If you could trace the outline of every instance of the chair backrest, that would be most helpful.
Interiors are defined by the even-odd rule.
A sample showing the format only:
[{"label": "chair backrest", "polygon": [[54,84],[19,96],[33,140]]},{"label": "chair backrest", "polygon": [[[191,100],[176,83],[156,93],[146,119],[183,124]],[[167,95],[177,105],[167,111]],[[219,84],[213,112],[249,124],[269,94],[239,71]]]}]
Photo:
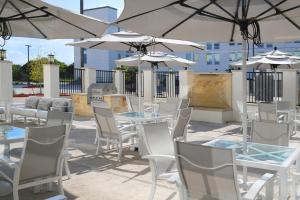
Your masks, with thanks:
[{"label": "chair backrest", "polygon": [[241,198],[237,181],[237,175],[235,162],[234,151],[230,149],[224,149],[182,142],[176,141],[175,148],[175,155],[180,178],[183,185],[187,191],[188,197],[192,199],[209,199],[236,200]]},{"label": "chair backrest", "polygon": [[188,99],[183,98],[183,99],[180,100],[180,103],[178,109],[184,109],[189,107],[190,100]]},{"label": "chair backrest", "polygon": [[[133,112],[139,112],[139,98],[135,96],[127,96],[127,100],[126,98],[128,106],[128,111]],[[143,111],[144,110],[143,106],[144,104],[144,100],[142,97],[141,99],[141,106],[142,106],[141,110]]]},{"label": "chair backrest", "polygon": [[67,129],[71,129],[73,118],[73,113],[71,112],[53,111],[48,111],[46,124],[47,126],[51,126],[66,125],[67,127]]},{"label": "chair backrest", "polygon": [[243,112],[243,105],[242,101],[237,100],[236,104],[237,102],[237,107],[240,114],[244,113]]},{"label": "chair backrest", "polygon": [[277,120],[276,104],[266,103],[258,103],[258,112],[259,120],[262,121],[276,122]]},{"label": "chair backrest", "polygon": [[99,131],[100,136],[104,137],[113,138],[118,138],[120,135],[120,133],[115,120],[112,110],[109,108],[100,107],[94,106],[93,109],[95,119],[98,131]]},{"label": "chair backrest", "polygon": [[172,135],[173,139],[181,139],[185,140],[186,139],[187,127],[189,123],[191,116],[192,108],[186,108],[184,109],[180,109],[179,111],[179,115],[177,119],[175,127]]},{"label": "chair backrest", "polygon": [[144,140],[148,150],[149,154],[170,155],[174,155],[174,150],[173,141],[171,136],[169,132],[168,123],[166,122],[161,122],[157,123],[151,123],[143,124],[144,131],[143,132]]},{"label": "chair backrest", "polygon": [[277,103],[276,101],[277,110],[291,110],[292,109],[292,105],[291,102],[287,101],[278,101]]},{"label": "chair backrest", "polygon": [[37,128],[27,128],[27,134],[25,138],[24,150],[23,150],[20,163],[21,164],[19,180],[20,182],[24,182],[40,178],[47,178],[54,177],[58,176],[61,172],[62,162],[62,154],[65,146],[66,138],[66,125],[60,125],[58,126],[45,127]]},{"label": "chair backrest", "polygon": [[254,120],[252,124],[251,139],[252,142],[256,143],[260,143],[273,145],[288,146],[289,144],[289,125],[285,123],[276,123],[272,122],[256,121]]}]

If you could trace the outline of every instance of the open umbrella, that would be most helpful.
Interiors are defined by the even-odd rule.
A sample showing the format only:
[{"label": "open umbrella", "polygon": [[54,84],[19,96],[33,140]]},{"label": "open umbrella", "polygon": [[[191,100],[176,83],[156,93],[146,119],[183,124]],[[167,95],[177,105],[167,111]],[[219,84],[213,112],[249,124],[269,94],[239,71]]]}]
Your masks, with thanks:
[{"label": "open umbrella", "polygon": [[273,42],[298,40],[300,37],[300,4],[299,0],[150,0],[125,0],[125,4],[124,9],[116,24],[126,29],[152,35],[158,37],[164,37],[202,41],[218,41],[227,42],[242,41],[243,55],[243,92],[242,96],[243,102],[243,113],[242,120],[243,132],[244,150],[246,150],[247,132],[246,75],[247,44],[250,40],[256,44],[261,44],[261,41]]},{"label": "open umbrella", "polygon": [[2,0],[0,3],[0,36],[4,41],[10,39],[11,36],[20,37],[42,38],[47,39],[71,39],[101,36],[108,26],[108,24],[102,21],[89,17],[77,14],[55,6],[51,5],[40,0]]},{"label": "open umbrella", "polygon": [[[164,67],[178,67],[176,66],[188,67],[192,65],[197,64],[195,62],[182,58],[172,55],[160,52],[151,52],[143,56],[142,54],[140,57],[140,61],[142,66],[153,67],[163,66]],[[115,61],[117,65],[133,66],[137,66],[138,64],[138,55],[123,58]]]},{"label": "open umbrella", "polygon": [[139,107],[141,110],[141,75],[140,62],[140,58],[142,54],[147,54],[148,51],[153,51],[157,50],[170,52],[179,51],[187,51],[204,50],[203,46],[197,43],[186,41],[180,40],[176,40],[160,38],[156,38],[149,36],[142,35],[137,33],[129,32],[121,31],[123,32],[119,32],[105,35],[101,38],[87,39],[82,41],[71,43],[65,44],[68,45],[85,48],[103,49],[116,50],[133,51],[138,52],[138,85]]}]

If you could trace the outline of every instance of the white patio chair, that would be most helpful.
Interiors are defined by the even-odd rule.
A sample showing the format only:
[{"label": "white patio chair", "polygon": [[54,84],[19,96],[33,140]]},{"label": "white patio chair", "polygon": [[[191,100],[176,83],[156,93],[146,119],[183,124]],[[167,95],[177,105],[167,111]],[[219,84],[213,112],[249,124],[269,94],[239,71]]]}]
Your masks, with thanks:
[{"label": "white patio chair", "polygon": [[293,179],[292,180],[292,198],[290,199],[295,200],[296,200],[300,199],[300,173],[298,173],[294,172],[292,175]]},{"label": "white patio chair", "polygon": [[286,123],[277,123],[271,122],[257,121],[253,121],[252,124],[251,137],[251,141],[255,143],[259,143],[273,145],[288,146],[289,144],[289,125]]},{"label": "white patio chair", "polygon": [[64,196],[62,195],[59,195],[45,199],[48,200],[66,200],[68,199]]},{"label": "white patio chair", "polygon": [[13,200],[19,200],[18,190],[58,181],[58,187],[60,195],[64,195],[62,184],[62,176],[63,156],[66,140],[66,125],[57,126],[37,128],[27,128],[25,140],[21,158],[19,162],[15,162],[4,156],[0,158],[0,174],[13,185]]},{"label": "white patio chair", "polygon": [[[139,97],[133,96],[126,96],[126,99],[129,113],[130,112],[139,112]],[[145,110],[144,109],[144,99],[145,98],[141,97],[141,111]]]},{"label": "white patio chair", "polygon": [[[72,127],[73,117],[73,113],[71,112],[52,111],[48,111],[47,117],[46,126],[51,126],[66,125],[67,131],[66,137],[67,141],[71,131]],[[68,163],[68,158],[69,160],[71,156],[69,152],[68,154],[67,148],[64,152],[64,168],[68,178],[71,178],[71,174]],[[68,143],[67,142],[66,148],[68,147]]]},{"label": "white patio chair", "polygon": [[276,104],[268,103],[260,103],[259,101],[258,106],[258,120],[260,121],[275,122],[282,123],[284,119],[284,115],[277,115],[277,108]]},{"label": "white patio chair", "polygon": [[154,199],[155,192],[156,190],[157,180],[160,179],[168,180],[173,176],[177,174],[177,169],[175,165],[174,149],[173,142],[172,138],[169,131],[167,122],[160,122],[158,123],[153,123],[143,124],[143,137],[148,153],[148,155],[143,156],[144,159],[148,159],[151,170],[152,176],[152,184],[149,199],[150,200]]},{"label": "white patio chair", "polygon": [[159,113],[164,115],[168,115],[171,116],[167,119],[169,123],[169,127],[172,128],[174,127],[174,122],[176,119],[178,115],[178,104],[177,102],[169,101],[171,102],[166,101],[168,102],[163,102],[159,103],[159,110],[158,108]]},{"label": "white patio chair", "polygon": [[[280,101],[276,102],[277,115],[281,115],[284,116],[284,122],[288,123],[293,119],[294,119],[295,112],[295,108],[292,107],[292,103],[289,101]],[[285,112],[280,112],[283,111]]]},{"label": "white patio chair", "polygon": [[118,160],[121,161],[122,153],[122,148],[123,142],[137,136],[137,132],[133,130],[133,129],[135,125],[130,125],[119,128],[113,114],[112,110],[108,108],[96,107],[96,105],[93,109],[96,124],[98,136],[96,155],[98,155],[101,147],[101,141],[105,141],[107,144],[109,150],[109,144],[115,144],[117,145],[118,155]]},{"label": "white patio chair", "polygon": [[237,179],[237,172],[235,160],[235,154],[234,150],[228,149],[224,149],[176,141],[175,148],[175,155],[181,183],[183,194],[183,199],[196,199],[227,200],[244,200],[257,199],[260,191],[266,186],[266,195],[271,200],[273,197],[273,174],[264,174],[259,180],[255,182],[249,190],[244,195],[240,191]]},{"label": "white patio chair", "polygon": [[177,140],[186,141],[187,131],[188,125],[191,117],[192,109],[193,108],[187,108],[183,109],[180,109],[179,111],[179,115],[176,122],[175,127],[172,133],[172,136],[174,140]]}]

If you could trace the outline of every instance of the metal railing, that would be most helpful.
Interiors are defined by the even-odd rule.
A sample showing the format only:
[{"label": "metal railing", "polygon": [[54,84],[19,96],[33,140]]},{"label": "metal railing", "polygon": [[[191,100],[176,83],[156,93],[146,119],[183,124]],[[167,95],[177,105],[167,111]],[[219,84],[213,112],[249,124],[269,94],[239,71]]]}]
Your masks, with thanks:
[{"label": "metal railing", "polygon": [[[281,101],[283,86],[283,73],[281,72],[273,73],[275,72],[247,72],[247,102],[249,103],[264,102],[268,103],[273,102],[276,98]],[[277,92],[274,91],[277,89]]]},{"label": "metal railing", "polygon": [[60,95],[63,96],[70,96],[71,94],[78,93],[82,93],[84,89],[84,83],[83,85],[84,77],[84,69],[82,68],[75,68],[73,72],[73,73],[60,72],[60,86],[59,84],[60,90]]},{"label": "metal railing", "polygon": [[179,92],[179,72],[175,71],[157,71],[156,73],[155,71],[156,77],[156,97],[161,98],[174,97],[178,96]]},{"label": "metal railing", "polygon": [[[138,73],[133,71],[127,71],[129,72],[124,71],[123,74],[123,78],[124,82],[123,87],[124,94],[130,95],[134,95],[138,96]],[[141,95],[143,98],[144,94],[144,75],[142,71],[141,76]]]},{"label": "metal railing", "polygon": [[114,79],[115,71],[101,70],[96,70],[96,82],[99,83],[113,83],[114,81]]}]

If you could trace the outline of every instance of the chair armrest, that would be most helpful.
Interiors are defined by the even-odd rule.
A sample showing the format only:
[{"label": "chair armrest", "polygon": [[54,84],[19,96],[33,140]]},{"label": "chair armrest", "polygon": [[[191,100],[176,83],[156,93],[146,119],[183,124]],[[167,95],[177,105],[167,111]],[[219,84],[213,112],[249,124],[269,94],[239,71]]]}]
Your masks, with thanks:
[{"label": "chair armrest", "polygon": [[130,128],[135,127],[136,127],[136,124],[130,124],[132,125],[127,125],[119,128],[120,131],[124,131]]},{"label": "chair armrest", "polygon": [[169,155],[146,155],[142,157],[143,159],[154,160],[160,158],[168,159],[171,160],[175,160],[175,156]]},{"label": "chair armrest", "polygon": [[0,163],[2,163],[6,165],[8,167],[13,169],[18,167],[18,165],[19,167],[18,162],[15,162],[9,159],[8,157],[4,156],[0,156]]},{"label": "chair armrest", "polygon": [[242,199],[245,200],[254,200],[257,196],[259,193],[263,188],[265,186],[269,183],[273,181],[275,176],[272,174],[266,173],[258,180],[254,183],[248,191],[243,197]]}]

